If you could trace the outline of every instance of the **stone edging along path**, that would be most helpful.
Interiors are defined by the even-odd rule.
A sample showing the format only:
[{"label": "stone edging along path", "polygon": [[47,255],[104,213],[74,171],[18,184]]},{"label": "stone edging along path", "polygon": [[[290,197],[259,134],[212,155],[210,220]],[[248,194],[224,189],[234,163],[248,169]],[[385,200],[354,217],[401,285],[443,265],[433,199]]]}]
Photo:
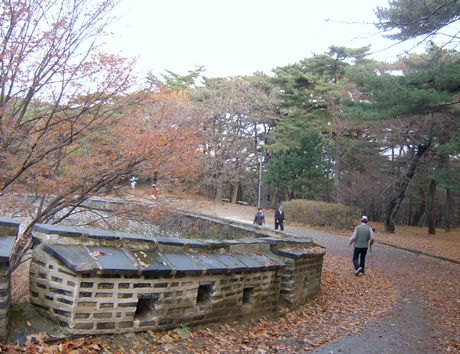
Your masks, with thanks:
[{"label": "stone edging along path", "polygon": [[[458,260],[433,254],[428,253],[423,251],[421,251],[406,247],[396,245],[392,243],[376,240],[375,243],[377,245],[381,245],[408,252],[421,256],[425,256],[445,261],[450,262],[456,264],[460,264],[460,261]],[[343,238],[349,239],[350,236],[343,234],[336,234],[336,236],[339,236]],[[323,231],[319,231],[317,232],[321,232]]]},{"label": "stone edging along path", "polygon": [[457,264],[460,264],[460,261],[441,256],[435,255],[420,251],[404,247],[399,246],[384,242],[378,241],[376,241],[376,244],[380,244],[386,246],[394,248],[413,253],[419,255],[435,258],[441,260],[446,261]]}]

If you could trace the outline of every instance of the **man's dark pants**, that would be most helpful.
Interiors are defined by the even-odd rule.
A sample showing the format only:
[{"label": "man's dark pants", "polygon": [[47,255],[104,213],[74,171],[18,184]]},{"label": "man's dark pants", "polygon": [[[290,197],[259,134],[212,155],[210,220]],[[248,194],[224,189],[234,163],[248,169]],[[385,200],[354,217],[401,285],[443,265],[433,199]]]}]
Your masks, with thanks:
[{"label": "man's dark pants", "polygon": [[282,221],[278,222],[280,223],[276,222],[275,223],[275,228],[277,231],[278,227],[279,226],[280,226],[280,230],[283,231],[284,231],[284,222]]},{"label": "man's dark pants", "polygon": [[[355,246],[353,256],[353,262],[355,270],[357,270],[360,266],[364,272],[365,264],[365,259],[367,252],[368,248],[356,248]],[[358,261],[359,258],[359,263]]]}]

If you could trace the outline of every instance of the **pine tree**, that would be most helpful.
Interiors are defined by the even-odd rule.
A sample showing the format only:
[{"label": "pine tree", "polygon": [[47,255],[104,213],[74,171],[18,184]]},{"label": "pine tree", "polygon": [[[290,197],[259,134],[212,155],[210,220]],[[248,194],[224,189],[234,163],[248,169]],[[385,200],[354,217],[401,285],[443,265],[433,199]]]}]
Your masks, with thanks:
[{"label": "pine tree", "polygon": [[343,202],[340,184],[341,180],[342,147],[346,140],[348,130],[356,127],[356,122],[349,123],[349,117],[344,115],[343,105],[354,99],[353,88],[348,79],[346,72],[349,67],[357,64],[364,65],[369,47],[353,49],[349,48],[332,46],[327,53],[303,59],[298,63],[274,69],[275,75],[271,80],[280,90],[279,97],[281,101],[279,109],[285,118],[276,121],[272,133],[276,140],[269,148],[276,153],[288,149],[298,149],[306,131],[313,129],[329,138],[334,147],[332,156],[328,157],[334,162],[334,182],[336,198],[339,203]]}]

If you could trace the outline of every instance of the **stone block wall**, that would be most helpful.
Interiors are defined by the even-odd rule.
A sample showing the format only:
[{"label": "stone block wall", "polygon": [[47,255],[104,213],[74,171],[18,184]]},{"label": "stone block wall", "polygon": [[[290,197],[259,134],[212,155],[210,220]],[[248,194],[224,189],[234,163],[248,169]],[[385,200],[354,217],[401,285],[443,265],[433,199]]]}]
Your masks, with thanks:
[{"label": "stone block wall", "polygon": [[323,259],[325,252],[318,254],[304,254],[300,257],[296,258],[284,257],[280,257],[286,264],[281,283],[281,289],[280,293],[283,304],[289,308],[303,304],[316,297],[320,290]]},{"label": "stone block wall", "polygon": [[304,252],[310,249],[311,239],[301,239],[288,236],[275,237],[266,231],[265,237],[222,240],[137,235],[97,229],[37,224],[33,232],[34,246],[32,263],[30,269],[30,301],[41,314],[54,320],[74,334],[95,334],[168,329],[184,324],[193,325],[250,315],[259,315],[276,311],[280,303],[293,308],[319,293],[322,258],[324,253],[316,257],[314,262]]},{"label": "stone block wall", "polygon": [[11,275],[10,264],[14,255],[12,254],[15,242],[17,238],[20,223],[13,219],[0,217],[0,341],[4,341],[7,339],[9,326],[8,326],[10,306],[11,296]]},{"label": "stone block wall", "polygon": [[[302,238],[268,228],[249,225],[212,216],[176,211],[155,228],[152,235],[146,235],[90,228],[37,224],[33,231],[33,250],[29,281],[30,301],[43,316],[50,318],[74,334],[96,334],[169,329],[185,324],[194,325],[243,316],[254,316],[276,311],[279,305],[293,308],[316,296],[320,292],[323,251],[315,254],[308,251],[314,244],[310,238]],[[9,305],[9,257],[2,257],[2,251],[11,250],[16,236],[0,239],[0,300],[0,324],[3,316],[7,322]],[[0,231],[16,234],[20,224],[0,219]],[[117,201],[97,200],[98,208],[105,210],[124,207]],[[2,302],[2,293],[6,296]]]},{"label": "stone block wall", "polygon": [[[117,254],[115,249],[96,247],[102,255],[95,256],[93,248],[89,249],[97,261],[91,262],[92,257],[80,246],[45,245],[39,244],[35,246],[30,271],[30,301],[42,315],[52,319],[75,334],[96,334],[168,329],[176,327],[183,323],[194,325],[220,320],[275,311],[278,305],[284,263],[271,253],[227,254],[223,253],[211,254],[195,253],[191,254],[150,251],[134,251],[124,250]],[[138,261],[134,268],[128,264],[129,260]],[[79,262],[72,259],[72,255],[83,260]],[[103,259],[113,257],[112,261]]]},{"label": "stone block wall", "polygon": [[[278,294],[280,277],[275,270],[240,274],[215,275],[195,277],[172,278],[162,277],[150,280],[148,276],[134,277],[123,275],[116,277],[100,277],[92,275],[78,275],[74,277],[59,274],[60,277],[54,277],[55,282],[31,281],[31,301],[43,315],[53,319],[74,334],[122,333],[135,331],[162,330],[178,327],[182,324],[195,325],[249,314],[264,313],[276,310],[278,303]],[[35,264],[31,275],[42,270],[40,265]],[[76,281],[76,287],[68,286]],[[259,279],[265,279],[262,284]]]},{"label": "stone block wall", "polygon": [[11,291],[10,284],[10,274],[9,263],[0,263],[0,341],[5,341],[7,337],[8,333],[8,325],[10,306],[10,295]]}]

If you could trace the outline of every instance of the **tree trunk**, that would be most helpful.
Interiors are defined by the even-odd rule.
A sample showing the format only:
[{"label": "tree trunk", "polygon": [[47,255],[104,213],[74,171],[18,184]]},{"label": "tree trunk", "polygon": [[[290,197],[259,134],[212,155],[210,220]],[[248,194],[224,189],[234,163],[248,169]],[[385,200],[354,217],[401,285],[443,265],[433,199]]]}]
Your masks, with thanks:
[{"label": "tree trunk", "polygon": [[[445,228],[446,232],[452,231],[452,222],[453,214],[452,216],[453,209],[452,200],[453,196],[451,192],[451,188],[449,187],[450,183],[447,183],[446,190],[446,206],[445,213],[446,223]],[[446,171],[450,171],[450,167],[449,156],[446,152],[440,155],[440,164],[442,168]],[[442,145],[446,145],[451,139],[446,138],[442,140]]]},{"label": "tree trunk", "polygon": [[426,203],[427,202],[423,201],[418,205],[418,210],[416,211],[411,223],[411,226],[415,226],[420,227],[422,218],[425,213],[426,209]]},{"label": "tree trunk", "polygon": [[399,191],[399,193],[394,196],[390,202],[389,206],[388,206],[386,214],[386,218],[384,222],[385,227],[385,231],[387,231],[393,233],[395,229],[394,221],[394,217],[397,213],[401,204],[401,203],[405,196],[404,193],[407,186],[403,186],[405,187]]},{"label": "tree trunk", "polygon": [[275,205],[276,198],[279,188],[277,187],[275,187],[275,190],[272,197],[270,201],[270,206],[272,209]]},{"label": "tree trunk", "polygon": [[215,200],[215,204],[222,204],[222,200],[223,184],[223,176],[221,175],[219,175],[217,182]]},{"label": "tree trunk", "polygon": [[450,187],[449,189],[448,187],[446,190],[446,232],[451,232],[453,229],[452,224],[453,212],[453,198]]},{"label": "tree trunk", "polygon": [[239,185],[232,185],[231,202],[232,204],[236,204],[236,200],[237,201]]},{"label": "tree trunk", "polygon": [[343,202],[341,193],[340,182],[341,159],[340,152],[340,142],[341,132],[340,127],[336,126],[338,127],[335,130],[335,137],[334,158],[335,162],[334,167],[334,185],[336,193],[337,198],[337,202],[338,204],[342,204]]},{"label": "tree trunk", "polygon": [[431,144],[432,137],[430,136],[428,140],[425,145],[417,145],[417,151],[411,163],[407,172],[402,176],[401,181],[397,187],[395,196],[391,200],[387,208],[385,221],[384,222],[385,227],[385,231],[393,233],[395,229],[394,218],[398,211],[402,202],[405,197],[405,192],[411,180],[415,174],[416,169],[420,162],[422,155],[427,151]]},{"label": "tree trunk", "polygon": [[428,211],[427,216],[428,234],[433,235],[435,235],[436,231],[435,212],[435,198],[437,186],[437,182],[434,180],[430,180],[429,189]]}]

